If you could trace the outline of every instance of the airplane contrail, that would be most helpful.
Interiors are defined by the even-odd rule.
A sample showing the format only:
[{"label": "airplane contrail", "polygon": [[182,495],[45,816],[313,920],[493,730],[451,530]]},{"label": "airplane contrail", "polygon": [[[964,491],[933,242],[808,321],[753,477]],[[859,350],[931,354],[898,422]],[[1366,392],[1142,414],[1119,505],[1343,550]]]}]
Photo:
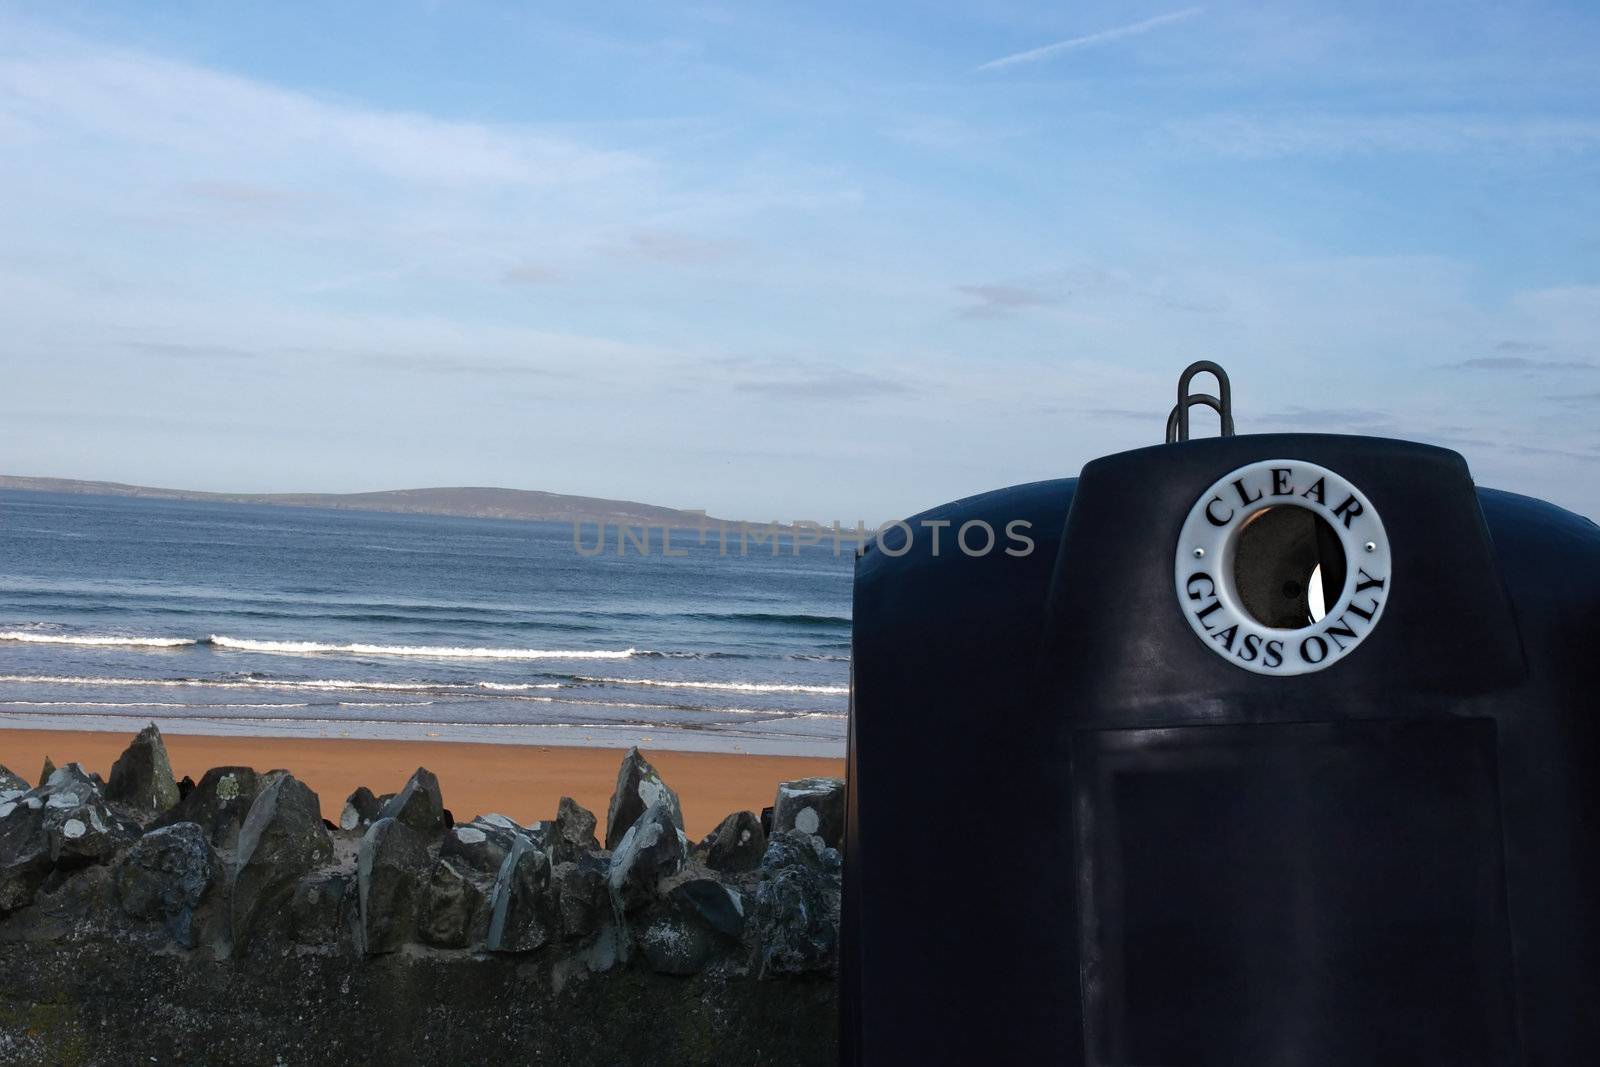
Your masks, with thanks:
[{"label": "airplane contrail", "polygon": [[1138,22],[1062,41],[997,59],[976,67],[976,71],[994,70],[1039,61],[1062,53],[1144,33],[1162,26],[1191,18],[1203,12],[1204,8],[1196,6],[1157,16]]}]

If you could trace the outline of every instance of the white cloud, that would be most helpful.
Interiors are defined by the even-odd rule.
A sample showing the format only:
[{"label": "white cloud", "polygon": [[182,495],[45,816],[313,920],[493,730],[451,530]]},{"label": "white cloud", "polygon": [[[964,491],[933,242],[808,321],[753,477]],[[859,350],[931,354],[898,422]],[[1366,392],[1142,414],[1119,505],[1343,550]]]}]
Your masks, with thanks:
[{"label": "white cloud", "polygon": [[443,185],[542,186],[598,181],[641,167],[645,161],[629,153],[595,148],[538,131],[378,110],[328,100],[181,63],[106,48],[67,45],[62,52],[35,56],[10,54],[0,59],[0,96],[7,125],[59,143],[73,137],[90,137],[240,170],[259,163],[273,171],[297,157],[313,156],[321,168],[351,167],[401,181]]}]

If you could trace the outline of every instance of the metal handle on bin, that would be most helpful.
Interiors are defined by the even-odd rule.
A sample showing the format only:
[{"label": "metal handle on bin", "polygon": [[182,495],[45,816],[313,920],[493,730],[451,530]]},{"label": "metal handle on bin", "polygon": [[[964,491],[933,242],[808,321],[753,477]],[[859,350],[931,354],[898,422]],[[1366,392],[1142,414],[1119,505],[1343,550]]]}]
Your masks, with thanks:
[{"label": "metal handle on bin", "polygon": [[[1203,404],[1218,412],[1221,424],[1221,437],[1235,436],[1230,383],[1227,374],[1219,364],[1209,360],[1200,360],[1189,365],[1180,375],[1177,393],[1178,401],[1169,414],[1166,426],[1166,444],[1190,440],[1190,407]],[[1193,378],[1199,373],[1211,373],[1218,383],[1218,395],[1189,392]]]}]

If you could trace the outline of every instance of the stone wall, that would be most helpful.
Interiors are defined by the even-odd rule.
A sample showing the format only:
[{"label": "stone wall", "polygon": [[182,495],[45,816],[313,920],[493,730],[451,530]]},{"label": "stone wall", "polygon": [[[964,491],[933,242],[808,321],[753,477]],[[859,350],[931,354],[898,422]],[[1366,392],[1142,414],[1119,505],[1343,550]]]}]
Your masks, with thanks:
[{"label": "stone wall", "polygon": [[159,731],[143,730],[104,781],[75,764],[48,769],[37,787],[0,768],[0,1063],[117,1063],[827,1063],[835,1061],[842,782],[819,778],[781,785],[772,810],[734,813],[698,844],[684,836],[677,795],[636,749],[622,761],[600,843],[597,817],[566,797],[551,820],[524,827],[495,814],[456,822],[433,775],[421,768],[392,796],[359,789],[347,801],[338,827],[322,821],[318,797],[288,772],[215,767],[198,782],[174,782]]}]

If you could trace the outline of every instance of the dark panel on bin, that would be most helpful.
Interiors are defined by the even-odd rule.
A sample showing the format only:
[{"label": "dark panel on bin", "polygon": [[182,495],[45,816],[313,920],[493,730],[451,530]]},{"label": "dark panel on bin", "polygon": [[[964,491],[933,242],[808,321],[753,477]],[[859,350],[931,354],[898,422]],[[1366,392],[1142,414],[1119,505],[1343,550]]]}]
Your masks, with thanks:
[{"label": "dark panel on bin", "polygon": [[[893,528],[885,539],[889,552],[871,549],[858,562],[853,637],[853,681],[841,958],[842,1062],[874,1065],[1038,1062],[1043,1050],[1081,1049],[1071,877],[1072,849],[1063,772],[1070,759],[1070,735],[1056,716],[1040,712],[1032,673],[1055,550],[1076,482],[1070,479],[1023,486],[956,502],[910,520],[949,520],[942,554],[934,556],[925,529],[908,552]],[[1003,538],[1009,522],[1025,520],[1038,549],[1016,557],[999,550],[976,558],[949,549],[951,532],[973,518],[988,521]]]},{"label": "dark panel on bin", "polygon": [[1493,720],[1431,719],[1083,732],[1074,743],[1087,1061],[1121,1067],[1197,1067],[1449,1064],[1458,1067],[1516,1064]]}]

